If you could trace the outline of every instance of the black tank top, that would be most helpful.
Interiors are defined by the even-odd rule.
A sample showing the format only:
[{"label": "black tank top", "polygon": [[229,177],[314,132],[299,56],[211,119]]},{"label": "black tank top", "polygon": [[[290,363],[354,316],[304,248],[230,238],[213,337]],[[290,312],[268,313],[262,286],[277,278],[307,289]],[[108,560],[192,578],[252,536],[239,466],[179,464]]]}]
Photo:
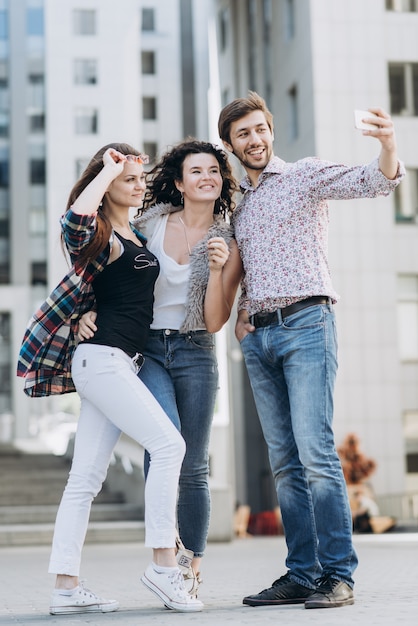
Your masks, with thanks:
[{"label": "black tank top", "polygon": [[137,245],[133,242],[115,233],[123,246],[123,252],[119,258],[106,266],[102,272],[92,281],[97,304],[97,330],[94,337],[84,342],[105,345],[120,348],[130,356],[142,351],[145,345],[153,315],[154,285],[159,273],[159,264],[157,258],[144,246]]}]

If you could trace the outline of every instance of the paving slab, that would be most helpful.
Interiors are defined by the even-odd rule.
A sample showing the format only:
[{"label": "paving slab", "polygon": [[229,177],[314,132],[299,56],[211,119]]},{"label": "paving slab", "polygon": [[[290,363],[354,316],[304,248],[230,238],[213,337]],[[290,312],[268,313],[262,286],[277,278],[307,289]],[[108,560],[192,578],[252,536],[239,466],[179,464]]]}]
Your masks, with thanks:
[{"label": "paving slab", "polygon": [[253,608],[242,605],[242,597],[270,586],[274,579],[285,573],[284,563],[286,548],[283,537],[255,537],[235,540],[228,543],[209,543],[203,563],[203,583],[199,597],[206,604],[203,613],[181,614],[166,610],[159,602],[138,580],[150,559],[151,551],[141,543],[89,544],[84,548],[82,576],[95,592],[106,597],[118,599],[121,606],[115,613],[53,616],[48,615],[49,598],[55,578],[47,573],[49,547],[0,547],[0,626],[28,625],[99,626],[184,625],[188,624],[226,626],[245,625],[258,626],[271,624],[289,626],[321,625],[326,626],[418,626],[418,534],[390,533],[384,535],[357,535],[354,539],[360,562],[356,573],[355,604],[344,608],[307,610],[301,605]]}]

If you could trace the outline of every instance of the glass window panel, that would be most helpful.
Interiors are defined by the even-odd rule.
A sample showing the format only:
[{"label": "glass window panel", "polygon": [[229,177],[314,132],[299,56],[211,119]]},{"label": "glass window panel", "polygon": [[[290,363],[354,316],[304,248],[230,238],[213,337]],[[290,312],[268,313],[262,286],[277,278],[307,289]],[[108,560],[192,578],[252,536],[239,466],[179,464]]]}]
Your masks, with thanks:
[{"label": "glass window panel", "polygon": [[42,7],[30,7],[27,11],[27,34],[34,36],[44,36],[44,16]]},{"label": "glass window panel", "polygon": [[89,158],[85,158],[83,159],[78,159],[76,160],[75,175],[75,179],[79,179],[86,168],[90,160]]},{"label": "glass window panel", "polygon": [[143,97],[143,120],[153,120],[157,119],[157,105],[155,97]]},{"label": "glass window panel", "polygon": [[297,87],[293,86],[288,92],[289,126],[288,133],[289,131],[289,138],[292,142],[297,139],[299,132],[298,109],[298,98]]},{"label": "glass window panel", "polygon": [[141,62],[142,74],[147,75],[153,75],[156,73],[155,52],[153,51],[142,51],[141,56]]},{"label": "glass window panel", "polygon": [[0,188],[7,188],[9,185],[9,162],[7,161],[0,161]]},{"label": "glass window panel", "polygon": [[31,235],[45,235],[47,231],[47,224],[46,213],[45,209],[30,209],[29,214],[29,231]]},{"label": "glass window panel", "polygon": [[33,262],[31,265],[31,285],[47,285],[47,264],[44,260],[40,262]]},{"label": "glass window panel", "polygon": [[412,63],[412,86],[413,106],[413,112],[414,116],[418,116],[418,64],[414,63],[413,65]]},{"label": "glass window panel", "polygon": [[76,134],[96,134],[98,131],[98,114],[97,110],[90,108],[78,108],[75,113],[75,130]]},{"label": "glass window panel", "polygon": [[76,59],[74,62],[74,80],[75,84],[97,84],[97,59]]},{"label": "glass window panel", "polygon": [[286,37],[289,41],[291,39],[295,36],[295,11],[294,0],[285,0],[285,27]]},{"label": "glass window panel", "polygon": [[142,11],[142,18],[141,22],[142,26],[142,31],[154,31],[155,29],[155,12],[153,8],[143,8]]},{"label": "glass window panel", "polygon": [[418,302],[400,302],[398,305],[398,317],[399,345],[400,357],[402,361],[418,360]]},{"label": "glass window panel", "polygon": [[0,284],[9,284],[10,282],[10,267],[8,262],[4,262],[0,254]]},{"label": "glass window panel", "polygon": [[7,11],[1,9],[0,14],[0,40],[7,40],[8,38],[8,15]]},{"label": "glass window panel", "polygon": [[73,11],[73,22],[74,34],[79,35],[94,35],[96,32],[96,12],[93,10],[87,10],[77,9]]},{"label": "glass window panel", "polygon": [[45,113],[34,113],[29,115],[29,128],[30,132],[35,134],[38,133],[42,133],[45,129]]},{"label": "glass window panel", "polygon": [[418,219],[418,170],[416,169],[407,168],[405,178],[402,183],[395,190],[394,196],[396,221],[399,222],[409,222],[415,224]]},{"label": "glass window panel", "polygon": [[155,160],[157,153],[158,148],[156,142],[144,142],[143,146],[144,148],[144,152],[149,156],[150,162]]},{"label": "glass window panel", "polygon": [[390,92],[391,114],[401,114],[406,108],[406,91],[404,65],[393,64],[389,66],[389,84]]},{"label": "glass window panel", "polygon": [[45,184],[46,180],[46,164],[45,159],[30,159],[30,183],[33,185]]}]

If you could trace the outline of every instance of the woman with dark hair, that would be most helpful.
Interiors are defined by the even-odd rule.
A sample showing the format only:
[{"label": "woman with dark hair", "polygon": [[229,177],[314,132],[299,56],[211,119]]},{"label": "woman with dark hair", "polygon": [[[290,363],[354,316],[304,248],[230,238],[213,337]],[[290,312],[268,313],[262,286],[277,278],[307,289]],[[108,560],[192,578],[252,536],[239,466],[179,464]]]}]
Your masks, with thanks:
[{"label": "woman with dark hair", "polygon": [[[148,246],[160,261],[160,274],[155,284],[153,316],[150,333],[144,351],[145,363],[139,375],[182,434],[186,443],[186,452],[180,473],[178,507],[179,534],[183,544],[194,554],[191,567],[185,577],[190,594],[195,598],[200,580],[200,562],[205,550],[209,525],[210,507],[208,446],[218,384],[218,372],[213,333],[221,329],[229,317],[242,271],[241,262],[231,226],[224,219],[234,211],[233,194],[237,189],[226,153],[211,143],[189,139],[175,146],[164,155],[150,173],[144,201],[135,224],[148,237]],[[82,336],[89,337],[97,327],[87,315],[81,324]],[[147,451],[153,459],[152,450]]]},{"label": "woman with dark hair", "polygon": [[[153,548],[153,560],[142,577],[147,587],[157,594],[166,607],[180,611],[200,611],[203,605],[187,593],[176,559],[176,498],[179,474],[185,451],[184,440],[154,397],[137,375],[143,361],[142,353],[146,342],[152,317],[154,285],[159,272],[158,260],[146,246],[146,238],[130,225],[129,209],[140,205],[145,189],[144,157],[127,144],[108,144],[95,155],[70,194],[66,212],[61,220],[63,240],[73,264],[71,270],[32,318],[20,352],[18,374],[26,377],[26,392],[33,397],[76,390],[82,399],[71,470],[57,515],[49,571],[56,574],[56,586],[52,595],[50,614],[116,611],[118,602],[101,598],[79,583],[80,562],[92,501],[101,488],[115,446],[122,431],[150,451],[152,459],[145,491],[145,545]],[[99,330],[94,336],[76,347],[74,321],[85,308],[88,298],[93,293],[96,303]]]}]

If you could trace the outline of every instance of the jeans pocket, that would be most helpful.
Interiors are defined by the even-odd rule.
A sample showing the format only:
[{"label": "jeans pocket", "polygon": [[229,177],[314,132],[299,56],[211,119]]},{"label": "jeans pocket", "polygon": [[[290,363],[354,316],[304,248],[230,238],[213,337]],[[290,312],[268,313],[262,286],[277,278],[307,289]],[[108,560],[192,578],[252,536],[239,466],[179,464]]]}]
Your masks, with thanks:
[{"label": "jeans pocket", "polygon": [[189,340],[192,345],[198,348],[208,350],[213,350],[215,345],[215,341],[213,335],[209,333],[205,333],[199,334],[195,333],[191,333],[188,337]]},{"label": "jeans pocket", "polygon": [[77,393],[82,394],[88,382],[88,358],[84,356],[81,358],[74,358],[73,360],[71,373]]},{"label": "jeans pocket", "polygon": [[239,340],[239,344],[242,346],[243,344],[249,336],[253,335],[253,332],[247,332],[243,337],[243,338]]},{"label": "jeans pocket", "polygon": [[315,305],[301,310],[283,319],[283,327],[292,330],[299,330],[311,328],[324,325],[325,317],[325,309],[326,305]]}]

